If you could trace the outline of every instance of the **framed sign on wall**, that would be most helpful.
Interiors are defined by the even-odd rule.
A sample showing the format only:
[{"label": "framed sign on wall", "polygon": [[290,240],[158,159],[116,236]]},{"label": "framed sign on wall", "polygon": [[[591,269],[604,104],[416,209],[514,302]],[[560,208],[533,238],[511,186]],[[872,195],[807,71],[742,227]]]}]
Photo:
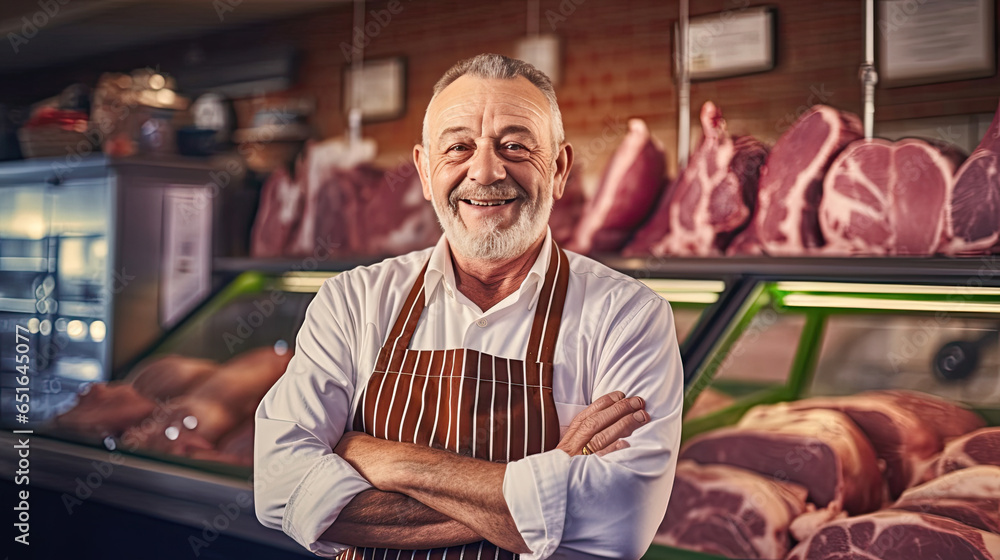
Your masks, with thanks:
[{"label": "framed sign on wall", "polygon": [[346,116],[354,105],[354,83],[359,80],[359,105],[365,123],[396,119],[405,114],[406,67],[405,58],[400,57],[366,60],[360,71],[345,66],[343,77],[343,111]]},{"label": "framed sign on wall", "polygon": [[[689,18],[689,36],[690,58],[689,75],[691,80],[706,80],[732,77],[771,70],[776,65],[776,8],[766,7],[741,8]],[[681,52],[679,43],[680,37],[679,27],[675,25],[675,52]]]},{"label": "framed sign on wall", "polygon": [[993,76],[996,71],[996,26],[994,0],[881,0],[878,4],[877,32],[878,38],[878,65],[879,81],[888,88]]}]

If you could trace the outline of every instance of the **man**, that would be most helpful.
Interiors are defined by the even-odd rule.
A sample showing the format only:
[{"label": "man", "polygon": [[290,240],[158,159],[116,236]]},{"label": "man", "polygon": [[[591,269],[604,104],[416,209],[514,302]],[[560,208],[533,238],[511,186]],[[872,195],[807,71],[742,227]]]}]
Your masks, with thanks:
[{"label": "man", "polygon": [[445,233],[437,246],[340,274],[325,283],[310,306],[289,368],[257,408],[255,460],[256,513],[265,526],[281,529],[315,554],[351,558],[512,558],[547,558],[559,548],[607,557],[636,558],[644,553],[664,514],[671,487],[680,435],[682,373],[670,305],[642,284],[586,258],[557,249],[546,226],[553,201],[561,197],[573,159],[572,147],[566,143],[553,88],[547,77],[528,64],[497,55],[482,55],[458,63],[438,82],[424,118],[423,143],[413,149],[425,197],[432,202]]}]

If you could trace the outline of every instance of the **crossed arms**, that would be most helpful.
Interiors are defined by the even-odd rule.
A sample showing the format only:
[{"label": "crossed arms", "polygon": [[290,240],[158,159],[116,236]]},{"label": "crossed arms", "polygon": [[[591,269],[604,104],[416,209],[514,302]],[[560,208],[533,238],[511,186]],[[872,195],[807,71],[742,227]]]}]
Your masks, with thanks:
[{"label": "crossed arms", "polygon": [[[505,549],[520,553],[531,553],[515,524],[503,495],[505,465],[463,456],[447,451],[411,444],[380,440],[358,432],[348,432],[340,441],[334,452],[343,458],[375,487],[354,497],[322,537],[327,540],[358,546],[406,549],[436,548],[487,540]],[[598,399],[577,416],[556,447],[571,456],[581,455],[584,444],[600,456],[628,447],[625,438],[650,419],[640,397],[625,398],[622,392],[613,392]]]}]

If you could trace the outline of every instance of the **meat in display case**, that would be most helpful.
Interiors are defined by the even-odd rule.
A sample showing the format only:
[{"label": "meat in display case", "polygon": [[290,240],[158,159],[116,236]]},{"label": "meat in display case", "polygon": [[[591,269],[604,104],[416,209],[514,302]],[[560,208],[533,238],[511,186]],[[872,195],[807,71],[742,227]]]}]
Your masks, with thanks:
[{"label": "meat in display case", "polygon": [[[176,462],[199,465],[206,462],[241,467],[252,466],[253,411],[264,394],[283,372],[294,350],[294,338],[316,291],[333,272],[292,272],[281,274],[244,272],[169,335],[121,379],[85,386],[73,408],[55,418],[49,428],[52,435]],[[647,284],[674,304],[678,337],[683,341],[695,328],[699,318],[717,301],[727,285],[724,280],[678,279],[646,279]]]},{"label": "meat in display case", "polygon": [[[1000,282],[994,260],[847,259],[808,264],[798,259],[759,264],[746,295],[698,364],[689,364],[682,446],[673,491],[665,519],[646,558],[758,558],[808,560],[835,558],[1000,558],[1000,426],[1000,393]],[[722,269],[733,265],[715,262]]]}]

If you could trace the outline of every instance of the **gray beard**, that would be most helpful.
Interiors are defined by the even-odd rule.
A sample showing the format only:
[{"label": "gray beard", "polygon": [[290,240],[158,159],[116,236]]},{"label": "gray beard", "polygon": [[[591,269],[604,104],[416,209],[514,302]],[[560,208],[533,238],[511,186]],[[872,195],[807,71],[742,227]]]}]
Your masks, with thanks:
[{"label": "gray beard", "polygon": [[501,226],[501,218],[491,218],[485,221],[481,230],[477,232],[471,232],[461,219],[458,208],[459,200],[457,194],[461,189],[454,190],[448,201],[433,200],[434,209],[452,251],[468,259],[487,260],[509,260],[524,254],[545,232],[554,202],[551,188],[539,193],[538,199],[526,201],[521,208],[515,224],[507,227]]}]

